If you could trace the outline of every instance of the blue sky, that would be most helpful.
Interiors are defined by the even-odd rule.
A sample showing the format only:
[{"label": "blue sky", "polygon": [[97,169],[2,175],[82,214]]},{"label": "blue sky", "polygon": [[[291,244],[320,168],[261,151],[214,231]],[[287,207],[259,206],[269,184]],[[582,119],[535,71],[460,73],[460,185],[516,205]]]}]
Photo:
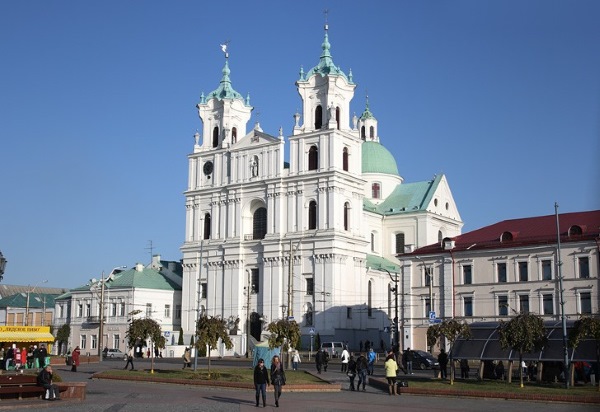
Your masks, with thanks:
[{"label": "blue sky", "polygon": [[352,70],[357,87],[351,109],[360,116],[368,93],[371,110],[379,122],[380,142],[394,154],[405,182],[428,180],[438,173],[446,173],[467,231],[506,219],[553,214],[555,200],[563,212],[600,209],[600,1],[505,0],[471,1],[214,1],[4,1],[0,3],[0,249],[9,261],[3,283],[33,285],[47,279],[47,286],[74,287],[114,267],[150,261],[149,245],[166,260],[179,260],[184,236],[184,191],[187,186],[187,156],[193,149],[193,133],[202,127],[195,108],[201,94],[217,88],[224,60],[219,44],[229,40],[231,78],[235,89],[243,95],[250,94],[254,112],[249,128],[258,120],[266,133],[291,135],[294,112],[302,106],[294,84],[302,65],[306,71],[318,63],[323,36],[324,8],[329,9],[329,36],[334,62],[347,73]]}]

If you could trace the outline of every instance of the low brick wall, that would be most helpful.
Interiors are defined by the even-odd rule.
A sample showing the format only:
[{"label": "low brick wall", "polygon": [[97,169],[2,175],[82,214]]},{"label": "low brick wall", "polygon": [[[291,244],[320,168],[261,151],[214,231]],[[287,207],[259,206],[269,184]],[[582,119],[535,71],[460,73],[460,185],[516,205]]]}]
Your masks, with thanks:
[{"label": "low brick wall", "polygon": [[83,401],[86,397],[86,391],[87,383],[83,382],[60,382],[56,384],[61,391],[61,399],[69,399]]}]

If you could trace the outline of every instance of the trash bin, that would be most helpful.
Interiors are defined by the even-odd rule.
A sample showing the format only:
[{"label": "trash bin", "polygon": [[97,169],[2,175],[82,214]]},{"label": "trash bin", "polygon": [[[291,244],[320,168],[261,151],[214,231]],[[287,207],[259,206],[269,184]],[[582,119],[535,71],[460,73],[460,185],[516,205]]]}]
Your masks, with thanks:
[{"label": "trash bin", "polygon": [[66,365],[71,366],[72,366],[72,356],[70,355],[66,355],[65,359],[66,363]]}]

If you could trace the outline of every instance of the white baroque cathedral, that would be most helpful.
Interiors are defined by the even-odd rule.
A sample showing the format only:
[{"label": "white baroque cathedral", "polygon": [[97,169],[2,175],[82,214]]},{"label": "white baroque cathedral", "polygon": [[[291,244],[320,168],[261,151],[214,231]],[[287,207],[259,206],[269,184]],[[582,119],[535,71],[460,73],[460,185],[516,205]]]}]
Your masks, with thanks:
[{"label": "white baroque cathedral", "polygon": [[[286,317],[296,321],[302,330],[302,349],[310,348],[311,336],[318,333],[321,339],[346,342],[356,351],[359,341],[391,344],[394,327],[410,316],[410,307],[397,318],[398,285],[404,297],[410,289],[410,279],[399,275],[401,268],[396,255],[461,234],[462,222],[445,175],[438,175],[428,181],[404,183],[393,156],[380,142],[377,120],[370,111],[368,101],[361,117],[350,116],[355,85],[351,71],[348,75],[333,63],[326,25],[319,63],[307,72],[301,71],[295,84],[302,101],[302,112],[294,114],[293,135],[284,137],[281,128],[276,136],[264,132],[258,123],[248,131],[253,106],[232,87],[227,52],[219,86],[212,92],[201,96],[197,108],[203,125],[202,134],[196,133],[193,151],[189,156],[189,177],[186,193],[186,224],[183,251],[182,325],[185,341],[190,341],[198,314],[218,316],[228,321],[235,354],[244,354],[261,336],[269,322]],[[289,144],[289,162],[284,158],[285,144]],[[401,338],[410,341],[407,330]]]}]

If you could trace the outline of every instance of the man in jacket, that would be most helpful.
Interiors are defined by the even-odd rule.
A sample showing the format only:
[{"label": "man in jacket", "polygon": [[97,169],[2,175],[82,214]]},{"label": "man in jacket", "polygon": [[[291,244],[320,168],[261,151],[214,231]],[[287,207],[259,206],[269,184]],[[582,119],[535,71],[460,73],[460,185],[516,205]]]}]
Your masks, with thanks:
[{"label": "man in jacket", "polygon": [[49,364],[45,365],[37,377],[38,385],[43,387],[46,391],[43,399],[50,400],[59,400],[59,391],[57,385],[53,384],[52,380],[53,376],[52,368]]},{"label": "man in jacket", "polygon": [[374,371],[374,363],[376,359],[376,355],[372,347],[371,347],[368,353],[368,375],[373,375]]}]

